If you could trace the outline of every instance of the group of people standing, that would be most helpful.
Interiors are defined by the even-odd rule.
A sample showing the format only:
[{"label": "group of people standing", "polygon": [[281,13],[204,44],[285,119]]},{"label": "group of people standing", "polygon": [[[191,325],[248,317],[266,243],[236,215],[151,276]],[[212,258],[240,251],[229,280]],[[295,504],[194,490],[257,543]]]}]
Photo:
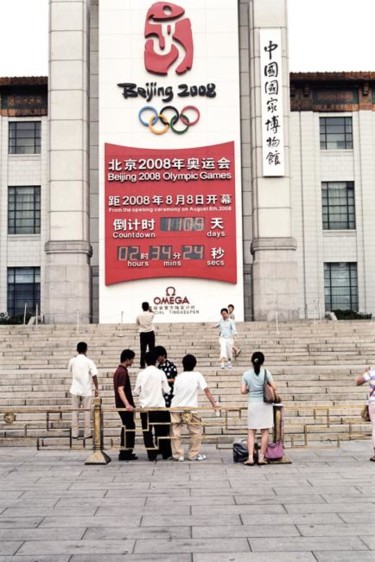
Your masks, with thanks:
[{"label": "group of people standing", "polygon": [[[138,396],[143,437],[149,461],[155,461],[160,454],[163,459],[173,459],[181,462],[185,460],[181,437],[182,428],[185,423],[189,432],[188,460],[205,460],[206,456],[201,453],[203,426],[197,411],[199,390],[203,391],[214,409],[218,410],[219,406],[211,392],[203,375],[195,369],[197,361],[194,355],[186,354],[182,360],[183,372],[177,376],[177,367],[168,359],[165,347],[155,346],[154,315],[148,303],[143,302],[142,312],[137,318],[140,337],[140,371],[132,391],[128,369],[134,364],[135,352],[127,348],[121,352],[119,365],[113,376],[115,404],[122,422],[120,460],[130,461],[138,459],[134,451],[136,429],[133,393]],[[242,375],[241,394],[249,394],[248,409],[248,447],[249,455],[245,465],[254,465],[254,448],[256,432],[261,431],[261,440],[258,464],[267,464],[266,453],[270,430],[273,426],[273,406],[263,401],[263,389],[265,381],[277,391],[272,375],[264,366],[265,358],[262,352],[256,351],[251,358],[252,367]],[[87,357],[87,344],[80,341],[77,345],[77,355],[69,361],[69,370],[73,376],[70,392],[72,396],[72,439],[78,438],[78,410],[81,405],[85,409],[84,438],[91,438],[91,428],[92,382],[95,388],[95,396],[99,396],[98,371],[93,361]],[[232,356],[238,356],[241,350],[235,346],[236,329],[234,321],[233,304],[221,310],[221,320],[213,327],[220,327],[220,363],[222,368],[232,368]],[[369,367],[364,374],[355,380],[358,385],[370,383],[369,412],[372,425],[372,441],[374,453],[370,460],[375,462],[375,370]]]},{"label": "group of people standing", "polygon": [[[135,406],[133,394],[138,396],[144,444],[150,461],[155,461],[159,454],[165,460],[172,458],[180,462],[185,460],[181,437],[182,428],[185,423],[190,434],[188,460],[204,461],[206,456],[200,453],[203,430],[202,420],[194,409],[198,407],[198,391],[203,390],[214,409],[219,408],[202,374],[194,370],[197,362],[194,355],[188,354],[182,359],[183,371],[176,379],[177,369],[167,358],[167,352],[163,346],[157,346],[151,351],[147,351],[144,356],[146,367],[139,372],[132,392],[128,370],[133,363],[135,356],[134,350],[126,349],[121,352],[120,364],[114,374],[114,386],[116,406],[122,422],[120,460],[136,460],[137,456],[133,453],[136,427],[134,413]],[[169,407],[176,409],[170,412],[164,408]],[[167,378],[165,370],[174,377]]]}]

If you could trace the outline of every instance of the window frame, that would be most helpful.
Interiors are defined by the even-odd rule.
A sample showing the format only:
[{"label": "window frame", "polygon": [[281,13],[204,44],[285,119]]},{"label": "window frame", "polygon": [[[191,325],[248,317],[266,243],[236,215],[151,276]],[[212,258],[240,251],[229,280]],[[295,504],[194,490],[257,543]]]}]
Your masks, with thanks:
[{"label": "window frame", "polygon": [[[358,312],[358,271],[357,262],[326,262],[324,265],[324,287],[325,307],[326,313],[335,310],[349,310]],[[347,273],[348,285],[341,285],[339,275],[337,275],[333,284],[334,270],[346,265]],[[340,292],[343,299],[349,299],[349,308],[344,304],[339,304]],[[344,292],[345,288],[348,292]],[[336,295],[334,289],[336,289]]]},{"label": "window frame", "polygon": [[[356,230],[355,186],[354,181],[326,181],[321,183],[322,211],[322,228],[327,231],[338,230]],[[338,192],[339,188],[342,192],[338,198],[334,192]]]},{"label": "window frame", "polygon": [[[320,150],[353,150],[353,123],[352,116],[320,116],[319,119],[320,145]],[[342,132],[339,130],[331,130],[334,129],[339,129],[343,128]],[[342,142],[342,147],[337,145]],[[344,122],[340,125],[339,121]],[[342,135],[341,141],[340,139],[340,135]]]},{"label": "window frame", "polygon": [[[8,128],[8,155],[26,155],[41,154],[41,120],[35,120],[31,121],[23,120],[17,121],[9,121]],[[28,128],[32,134],[27,134]]]},{"label": "window frame", "polygon": [[[41,286],[40,277],[40,266],[28,266],[26,267],[7,267],[7,311],[9,316],[19,316],[24,314],[25,303],[27,303],[27,312],[30,314],[35,314],[36,310],[36,305],[38,305],[40,311],[40,290]],[[29,275],[32,280],[32,283],[24,282],[17,282],[17,274],[20,279],[20,277]],[[31,303],[30,300],[30,294],[31,296]]]},{"label": "window frame", "polygon": [[[8,235],[38,235],[41,231],[41,185],[35,186],[29,185],[27,186],[8,186]],[[26,199],[28,195],[33,197],[29,208],[27,208],[28,203]],[[25,191],[29,189],[29,194]],[[24,191],[22,199],[22,190]]]}]

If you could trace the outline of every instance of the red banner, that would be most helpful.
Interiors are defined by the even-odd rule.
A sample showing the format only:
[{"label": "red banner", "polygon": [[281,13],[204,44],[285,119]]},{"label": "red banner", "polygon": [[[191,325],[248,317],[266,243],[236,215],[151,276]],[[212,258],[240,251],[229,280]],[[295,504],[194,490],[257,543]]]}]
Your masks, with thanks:
[{"label": "red banner", "polygon": [[105,144],[105,247],[106,285],[137,279],[184,277],[211,279],[231,283],[237,283],[236,250],[235,180],[234,141],[211,146],[185,149],[156,150],[127,147],[110,144]]}]

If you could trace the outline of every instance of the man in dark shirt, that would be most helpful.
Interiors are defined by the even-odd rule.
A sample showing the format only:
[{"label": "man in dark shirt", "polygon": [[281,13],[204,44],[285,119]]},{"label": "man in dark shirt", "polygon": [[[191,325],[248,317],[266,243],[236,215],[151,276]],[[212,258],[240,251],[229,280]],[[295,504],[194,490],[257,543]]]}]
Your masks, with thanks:
[{"label": "man in dark shirt", "polygon": [[114,374],[114,388],[116,408],[126,408],[126,411],[119,411],[118,413],[122,421],[121,438],[121,447],[118,460],[123,461],[135,460],[138,458],[133,452],[135,440],[135,424],[133,411],[135,406],[132,394],[130,379],[128,373],[128,369],[133,363],[135,354],[131,349],[126,349],[122,351],[120,358],[120,364]]}]

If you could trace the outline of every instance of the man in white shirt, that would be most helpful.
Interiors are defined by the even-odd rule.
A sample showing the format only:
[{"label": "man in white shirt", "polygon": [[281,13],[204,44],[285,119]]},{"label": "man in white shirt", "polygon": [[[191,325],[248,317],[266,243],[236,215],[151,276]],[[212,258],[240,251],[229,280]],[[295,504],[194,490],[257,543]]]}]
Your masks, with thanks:
[{"label": "man in white shirt", "polygon": [[[198,391],[202,389],[215,411],[219,406],[212,394],[203,376],[200,372],[194,371],[197,362],[194,355],[188,354],[182,360],[184,371],[175,378],[174,395],[171,406],[173,408],[182,407],[186,409],[187,407],[194,408],[198,407]],[[193,411],[185,411],[180,412],[176,411],[171,411],[171,430],[172,454],[174,459],[181,462],[184,461],[184,451],[181,440],[181,431],[184,423],[186,423],[190,436],[189,445],[188,460],[195,460],[200,461],[206,459],[206,455],[200,453],[203,429],[201,418]]]},{"label": "man in white shirt", "polygon": [[68,368],[69,372],[72,373],[72,384],[70,390],[72,397],[72,407],[75,411],[72,412],[72,436],[74,439],[78,438],[79,432],[79,413],[78,411],[81,406],[85,410],[84,417],[84,438],[91,438],[91,416],[92,394],[92,382],[94,383],[95,389],[95,396],[99,396],[98,387],[98,379],[97,377],[98,371],[93,361],[86,357],[88,345],[84,342],[77,343],[77,351],[78,355],[70,360]]},{"label": "man in white shirt", "polygon": [[156,367],[156,354],[148,351],[145,355],[145,360],[147,367],[138,374],[134,390],[134,394],[139,396],[139,403],[141,408],[149,411],[141,412],[141,418],[144,442],[149,460],[154,462],[160,452],[164,460],[170,458],[172,454],[169,434],[170,430],[170,415],[168,410],[152,410],[152,408],[165,408],[165,403],[164,394],[169,394],[170,388],[165,373]]},{"label": "man in white shirt", "polygon": [[148,347],[148,351],[153,351],[155,344],[155,332],[153,322],[154,317],[154,313],[151,309],[148,302],[142,302],[142,310],[143,312],[138,315],[136,319],[136,323],[139,327],[140,343],[140,368],[144,369],[146,364],[145,361],[145,355]]}]

